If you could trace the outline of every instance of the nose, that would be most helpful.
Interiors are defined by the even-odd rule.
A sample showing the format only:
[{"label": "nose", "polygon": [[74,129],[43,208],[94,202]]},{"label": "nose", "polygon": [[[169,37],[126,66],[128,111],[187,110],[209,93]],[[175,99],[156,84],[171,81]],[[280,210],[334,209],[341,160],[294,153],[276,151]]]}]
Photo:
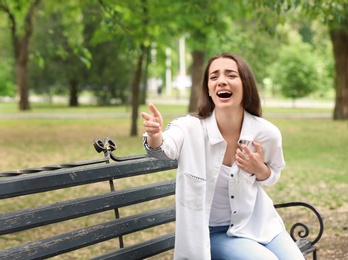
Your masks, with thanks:
[{"label": "nose", "polygon": [[225,75],[220,75],[218,78],[217,84],[219,85],[217,86],[225,86],[227,84]]}]

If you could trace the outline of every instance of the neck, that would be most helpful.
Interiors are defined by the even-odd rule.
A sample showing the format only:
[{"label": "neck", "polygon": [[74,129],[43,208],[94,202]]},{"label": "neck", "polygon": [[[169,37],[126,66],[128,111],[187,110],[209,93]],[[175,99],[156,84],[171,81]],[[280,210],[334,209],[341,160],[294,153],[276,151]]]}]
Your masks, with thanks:
[{"label": "neck", "polygon": [[218,126],[221,133],[224,137],[232,135],[238,134],[238,137],[241,130],[243,119],[244,111],[242,108],[236,111],[216,110],[215,113]]}]

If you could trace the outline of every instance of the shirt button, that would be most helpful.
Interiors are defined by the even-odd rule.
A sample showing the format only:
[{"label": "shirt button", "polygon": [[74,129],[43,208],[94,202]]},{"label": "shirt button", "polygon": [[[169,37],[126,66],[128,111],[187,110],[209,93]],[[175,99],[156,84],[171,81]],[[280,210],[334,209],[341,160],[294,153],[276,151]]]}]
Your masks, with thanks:
[{"label": "shirt button", "polygon": [[232,227],[233,227],[234,224],[229,225]]},{"label": "shirt button", "polygon": [[233,214],[236,214],[237,212],[238,211],[234,211]]},{"label": "shirt button", "polygon": [[232,175],[231,173],[231,177],[234,177],[233,173]]},{"label": "shirt button", "polygon": [[234,199],[234,196],[232,194],[231,199]]}]

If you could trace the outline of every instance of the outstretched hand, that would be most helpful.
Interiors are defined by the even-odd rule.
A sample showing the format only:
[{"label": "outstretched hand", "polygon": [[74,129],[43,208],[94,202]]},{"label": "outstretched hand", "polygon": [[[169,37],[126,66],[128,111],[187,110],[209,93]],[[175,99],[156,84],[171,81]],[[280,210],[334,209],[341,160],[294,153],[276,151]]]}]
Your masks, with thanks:
[{"label": "outstretched hand", "polygon": [[161,113],[160,113],[154,105],[150,103],[148,107],[152,113],[152,114],[147,113],[142,111],[141,115],[144,120],[143,124],[148,135],[147,140],[150,147],[156,148],[160,146],[162,142],[162,129],[163,121]]},{"label": "outstretched hand", "polygon": [[144,120],[143,124],[148,135],[153,135],[161,132],[163,123],[163,121],[162,117],[160,113],[154,105],[150,103],[149,106],[148,106],[152,113],[153,114],[149,114],[145,112],[142,112],[141,115]]},{"label": "outstretched hand", "polygon": [[242,144],[240,148],[237,149],[235,156],[237,166],[241,169],[249,173],[254,174],[255,174],[257,179],[260,180],[264,180],[268,178],[270,174],[270,169],[264,164],[263,157],[263,153],[262,148],[260,144],[254,141],[252,143],[255,148],[255,152],[253,152],[244,144]]}]

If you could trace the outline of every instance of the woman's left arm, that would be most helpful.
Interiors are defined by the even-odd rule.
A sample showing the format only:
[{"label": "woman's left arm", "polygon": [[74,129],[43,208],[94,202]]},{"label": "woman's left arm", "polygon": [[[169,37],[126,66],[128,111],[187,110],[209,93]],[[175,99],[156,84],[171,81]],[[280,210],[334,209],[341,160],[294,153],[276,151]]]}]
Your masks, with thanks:
[{"label": "woman's left arm", "polygon": [[255,175],[257,180],[259,181],[263,181],[269,178],[271,174],[271,170],[264,162],[263,153],[262,148],[260,144],[254,141],[252,143],[255,148],[255,152],[252,152],[247,145],[243,144],[237,149],[236,154],[236,158],[235,156],[237,166],[241,169],[251,174]]},{"label": "woman's left arm", "polygon": [[263,185],[269,185],[273,184],[279,180],[281,171],[285,166],[281,145],[277,145],[273,142],[269,143],[270,148],[266,143],[264,150],[260,143],[254,141],[252,143],[255,148],[255,152],[252,152],[247,146],[243,144],[236,152],[236,163],[239,168],[251,174],[255,174],[257,180]]}]

